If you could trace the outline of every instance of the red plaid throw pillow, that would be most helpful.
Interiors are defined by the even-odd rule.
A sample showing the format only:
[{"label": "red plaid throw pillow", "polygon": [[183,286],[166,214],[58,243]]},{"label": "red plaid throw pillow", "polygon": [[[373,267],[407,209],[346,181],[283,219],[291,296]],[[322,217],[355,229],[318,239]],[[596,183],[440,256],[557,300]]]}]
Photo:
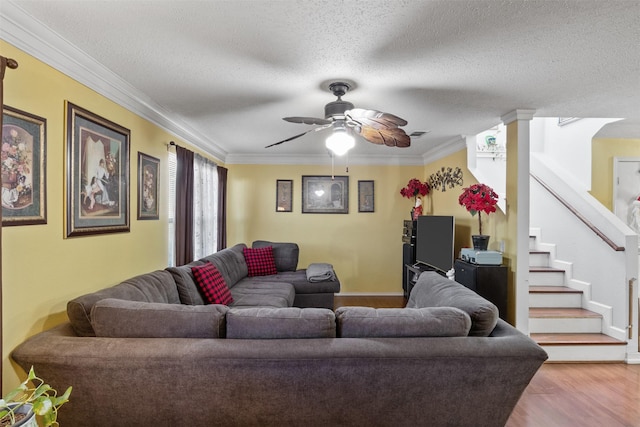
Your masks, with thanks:
[{"label": "red plaid throw pillow", "polygon": [[273,275],[277,274],[273,252],[273,247],[271,246],[260,248],[244,248],[243,252],[248,269],[248,276],[260,276]]},{"label": "red plaid throw pillow", "polygon": [[221,304],[228,305],[233,302],[233,298],[225,281],[218,269],[211,263],[208,262],[202,265],[191,267],[193,273],[197,284],[203,292],[205,297],[210,304]]}]

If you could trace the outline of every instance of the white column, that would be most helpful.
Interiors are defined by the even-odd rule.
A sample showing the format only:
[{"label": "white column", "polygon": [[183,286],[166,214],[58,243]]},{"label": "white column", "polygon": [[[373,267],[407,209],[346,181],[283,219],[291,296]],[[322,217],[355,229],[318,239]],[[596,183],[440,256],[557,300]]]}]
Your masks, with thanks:
[{"label": "white column", "polygon": [[[515,287],[515,325],[521,332],[529,334],[529,223],[530,193],[529,184],[530,162],[530,123],[536,110],[517,109],[501,117],[505,126],[517,120],[517,175],[517,184],[516,203],[517,209],[516,218],[517,226],[516,244]],[[507,151],[507,162],[515,161]]]}]

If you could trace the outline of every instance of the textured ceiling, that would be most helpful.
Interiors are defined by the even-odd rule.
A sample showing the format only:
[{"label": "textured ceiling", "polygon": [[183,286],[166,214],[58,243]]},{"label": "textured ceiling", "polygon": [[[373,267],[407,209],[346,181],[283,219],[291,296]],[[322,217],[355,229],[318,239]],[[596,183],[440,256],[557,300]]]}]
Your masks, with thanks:
[{"label": "textured ceiling", "polygon": [[400,0],[224,1],[153,1],[11,0],[10,2],[115,73],[176,117],[207,137],[207,143],[230,159],[255,156],[326,156],[321,131],[266,150],[264,146],[310,129],[309,125],[293,124],[280,119],[286,116],[323,117],[323,106],[336,98],[322,86],[327,80],[345,78],[355,81],[358,87],[343,98],[358,106],[396,114],[408,121],[405,131],[430,131],[427,135],[414,139],[408,149],[382,147],[360,140],[353,152],[353,156],[418,157],[463,135],[473,135],[500,123],[500,117],[518,108],[535,109],[535,117],[617,117],[640,123],[640,1],[462,0],[417,1]]}]

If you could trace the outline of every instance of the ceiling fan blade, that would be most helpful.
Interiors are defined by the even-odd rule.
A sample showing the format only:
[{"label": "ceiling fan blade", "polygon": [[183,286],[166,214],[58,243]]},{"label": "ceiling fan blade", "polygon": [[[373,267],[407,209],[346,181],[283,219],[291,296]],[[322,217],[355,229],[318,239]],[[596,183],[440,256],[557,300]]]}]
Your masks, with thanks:
[{"label": "ceiling fan blade", "polygon": [[359,132],[361,136],[370,142],[380,145],[385,145],[391,147],[405,148],[410,146],[410,138],[403,129],[395,127],[393,128],[379,129],[369,126],[362,126]]},{"label": "ceiling fan blade", "polygon": [[318,118],[308,117],[284,117],[283,120],[294,123],[308,124],[313,125],[323,125],[330,124],[332,120]]},{"label": "ceiling fan blade", "polygon": [[268,148],[279,145],[283,143],[288,142],[303,136],[310,132],[319,131],[331,127],[331,123],[321,126],[317,127],[293,136],[288,138],[269,145],[265,146],[265,148]]},{"label": "ceiling fan blade", "polygon": [[363,125],[379,128],[384,127],[398,127],[407,125],[407,121],[399,117],[389,113],[386,113],[375,110],[368,110],[355,108],[345,112],[346,117]]}]

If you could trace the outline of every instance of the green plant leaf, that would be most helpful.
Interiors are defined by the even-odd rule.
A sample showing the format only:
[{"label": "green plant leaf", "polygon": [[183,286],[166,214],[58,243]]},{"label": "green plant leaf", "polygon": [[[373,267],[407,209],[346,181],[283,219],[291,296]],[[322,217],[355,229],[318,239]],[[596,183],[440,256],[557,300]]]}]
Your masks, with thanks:
[{"label": "green plant leaf", "polygon": [[34,400],[33,405],[33,410],[36,414],[40,416],[44,416],[53,409],[53,403],[48,396],[41,396]]}]

